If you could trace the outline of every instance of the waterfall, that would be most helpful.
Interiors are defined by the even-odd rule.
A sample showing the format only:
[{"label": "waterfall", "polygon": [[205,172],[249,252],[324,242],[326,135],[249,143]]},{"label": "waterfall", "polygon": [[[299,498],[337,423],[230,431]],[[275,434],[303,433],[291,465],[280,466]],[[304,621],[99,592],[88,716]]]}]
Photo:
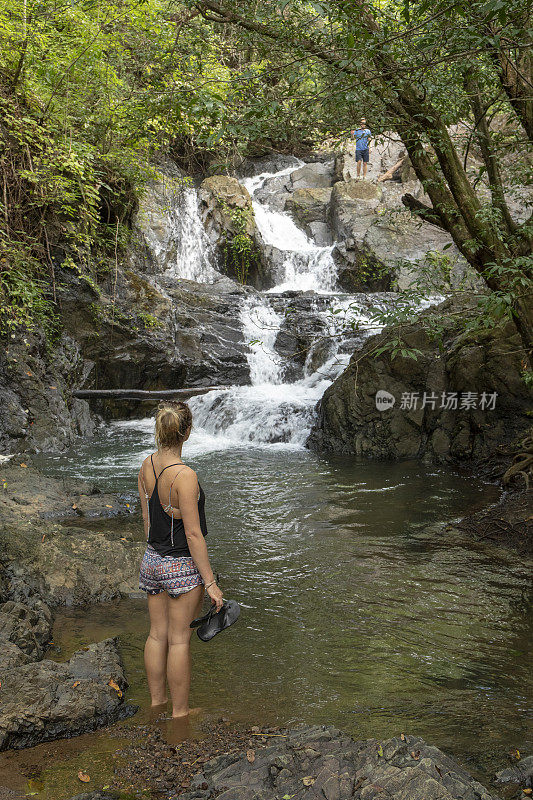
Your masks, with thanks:
[{"label": "waterfall", "polygon": [[186,187],[180,194],[179,201],[177,205],[169,210],[169,225],[172,231],[172,239],[175,243],[175,255],[166,272],[167,276],[191,280],[202,283],[212,283],[221,275],[212,267],[209,241],[199,213],[197,193],[195,187]]},{"label": "waterfall", "polygon": [[274,311],[265,298],[247,298],[243,304],[241,311],[241,321],[245,342],[250,343],[247,358],[250,370],[250,378],[252,385],[281,384],[282,360],[274,347],[276,338],[281,326],[282,318]]},{"label": "waterfall", "polygon": [[263,173],[256,177],[243,180],[243,184],[250,192],[257,227],[266,245],[273,248],[281,253],[281,261],[276,278],[278,282],[269,292],[281,292],[291,290],[329,293],[334,290],[337,272],[332,254],[333,246],[319,247],[298,227],[288,213],[274,210],[269,205],[254,198],[256,191],[261,188],[269,178],[280,178],[289,174],[299,168],[304,162],[298,163],[277,173]]},{"label": "waterfall", "polygon": [[[257,226],[266,245],[276,250],[279,256],[278,284],[268,291],[249,295],[242,303],[240,317],[244,341],[248,346],[249,386],[233,386],[228,390],[218,390],[190,399],[194,417],[194,429],[190,443],[191,451],[202,452],[215,449],[270,446],[297,449],[304,446],[315,417],[315,407],[325,390],[347,365],[351,352],[350,346],[344,353],[339,345],[347,316],[358,321],[362,329],[358,341],[378,329],[370,329],[370,320],[364,309],[373,301],[370,296],[361,295],[333,294],[336,280],[336,270],[332,255],[332,247],[317,247],[294,222],[288,213],[274,210],[264,201],[253,196],[269,178],[282,178],[298,168],[303,162],[298,163],[277,173],[265,173],[242,181],[251,194]],[[306,302],[306,311],[322,320],[328,356],[317,370],[311,367],[314,345],[321,345],[318,338],[307,355],[302,378],[290,382],[283,379],[285,361],[276,350],[276,340],[284,322],[284,315],[278,307],[289,309],[293,295],[283,296],[287,290],[302,292],[312,291]],[[335,314],[330,311],[332,305],[340,312]]]},{"label": "waterfall", "polygon": [[[346,366],[350,357],[350,352],[341,353],[338,340],[332,339],[329,345],[331,352],[327,361],[314,371],[309,368],[309,352],[303,378],[292,382],[284,382],[282,378],[284,363],[274,346],[284,318],[271,307],[272,295],[265,294],[248,298],[241,308],[241,319],[244,338],[249,345],[248,359],[251,386],[234,386],[227,390],[215,390],[205,395],[194,397],[189,401],[194,417],[194,432],[191,438],[191,445],[198,452],[216,449],[271,446],[299,449],[304,446],[314,420],[316,404],[330,384]],[[333,315],[326,309],[314,313],[324,318],[326,337],[332,337],[342,329],[341,315]],[[362,310],[357,313],[361,324],[370,322]],[[341,306],[347,308],[349,301],[341,298]]]}]

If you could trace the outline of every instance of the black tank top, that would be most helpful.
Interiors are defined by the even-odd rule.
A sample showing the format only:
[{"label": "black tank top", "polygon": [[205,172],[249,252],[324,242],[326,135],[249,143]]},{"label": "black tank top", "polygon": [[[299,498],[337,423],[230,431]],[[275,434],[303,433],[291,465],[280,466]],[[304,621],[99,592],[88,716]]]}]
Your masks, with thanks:
[{"label": "black tank top", "polygon": [[[155,478],[155,485],[151,495],[148,499],[149,515],[150,522],[148,542],[160,555],[185,556],[191,556],[185,532],[182,518],[174,518],[166,511],[171,509],[171,498],[172,486],[177,475],[172,482],[169,492],[169,503],[164,510],[159,497],[158,481],[162,473],[171,466],[187,466],[177,463],[166,466],[157,476],[155,469],[151,455],[151,461]],[[208,534],[205,515],[205,493],[198,482],[200,496],[198,502],[198,509],[201,529],[204,536]]]}]

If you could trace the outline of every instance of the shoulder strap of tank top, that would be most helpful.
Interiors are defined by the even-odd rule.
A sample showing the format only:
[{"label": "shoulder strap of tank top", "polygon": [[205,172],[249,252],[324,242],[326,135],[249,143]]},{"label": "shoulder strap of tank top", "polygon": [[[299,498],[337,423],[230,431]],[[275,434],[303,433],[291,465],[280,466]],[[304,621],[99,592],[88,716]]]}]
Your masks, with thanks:
[{"label": "shoulder strap of tank top", "polygon": [[[171,529],[170,533],[171,537],[171,546],[174,546],[173,534],[173,530],[174,516],[172,512],[171,500],[171,496],[173,485],[177,477],[183,470],[188,466],[184,464],[182,469],[177,472],[172,481],[169,490],[169,500],[168,505],[163,509],[168,513],[170,510],[171,522]],[[172,465],[167,466],[176,466],[177,464]]]},{"label": "shoulder strap of tank top", "polygon": [[162,469],[157,477],[158,480],[159,478],[164,471],[169,468],[175,466],[188,466],[182,462],[176,462],[176,463],[168,465]]},{"label": "shoulder strap of tank top", "polygon": [[[168,505],[163,510],[168,511],[171,507],[171,494],[173,486],[174,483],[177,477],[183,470],[184,469],[180,469],[176,474],[172,480],[169,490],[169,501]],[[180,466],[177,464],[173,464],[175,465],[168,465],[171,466]],[[183,464],[183,468],[187,467],[187,465]]]},{"label": "shoulder strap of tank top", "polygon": [[154,475],[157,481],[157,475],[155,469],[155,467],[153,461],[153,455],[150,456],[150,457],[153,470],[154,474]]}]

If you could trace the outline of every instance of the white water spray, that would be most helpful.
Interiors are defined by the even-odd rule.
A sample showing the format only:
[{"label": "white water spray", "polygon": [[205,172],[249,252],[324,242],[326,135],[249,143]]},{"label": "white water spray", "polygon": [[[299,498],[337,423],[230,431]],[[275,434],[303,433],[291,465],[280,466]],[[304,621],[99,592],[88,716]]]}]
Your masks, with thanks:
[{"label": "white water spray", "polygon": [[277,283],[269,292],[281,292],[289,290],[306,291],[312,290],[319,293],[331,293],[335,287],[337,271],[332,254],[333,246],[319,247],[298,227],[288,213],[274,210],[269,206],[268,202],[261,202],[254,198],[256,191],[263,187],[268,178],[280,178],[288,175],[300,167],[304,162],[300,162],[277,173],[264,173],[256,177],[243,180],[243,184],[251,195],[256,224],[265,244],[279,251],[281,264],[278,270]]},{"label": "white water spray", "polygon": [[219,277],[219,273],[212,267],[210,262],[211,258],[209,241],[200,217],[197,194],[194,188],[189,187],[184,190],[179,204],[174,211],[173,220],[175,227],[175,238],[177,245],[175,263],[171,268],[172,273],[177,277],[204,283],[212,283]]}]

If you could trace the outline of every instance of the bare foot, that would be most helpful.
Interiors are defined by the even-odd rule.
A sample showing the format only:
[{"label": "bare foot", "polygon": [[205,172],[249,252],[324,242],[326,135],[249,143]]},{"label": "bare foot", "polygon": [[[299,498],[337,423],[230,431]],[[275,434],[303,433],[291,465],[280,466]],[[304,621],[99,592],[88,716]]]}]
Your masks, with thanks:
[{"label": "bare foot", "polygon": [[195,716],[201,713],[202,709],[201,707],[193,707],[195,708],[190,708],[187,712],[183,713],[172,713],[172,719],[180,719],[184,718],[188,716]]}]

